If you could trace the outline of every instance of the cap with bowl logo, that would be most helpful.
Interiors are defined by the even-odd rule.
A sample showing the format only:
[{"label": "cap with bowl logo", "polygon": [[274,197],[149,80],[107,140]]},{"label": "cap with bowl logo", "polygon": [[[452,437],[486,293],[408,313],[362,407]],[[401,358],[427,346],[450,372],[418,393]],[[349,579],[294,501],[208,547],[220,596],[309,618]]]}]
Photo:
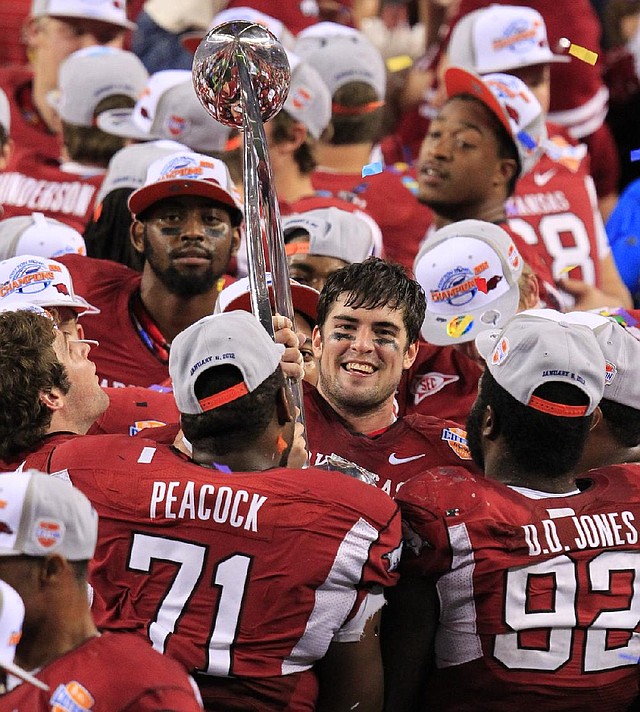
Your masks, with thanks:
[{"label": "cap with bowl logo", "polygon": [[46,475],[34,470],[0,474],[0,500],[5,504],[0,510],[0,557],[27,555],[35,557],[59,554],[70,561],[86,561],[93,557],[97,541],[98,515],[85,495],[68,481],[51,475]]},{"label": "cap with bowl logo", "polygon": [[458,344],[473,340],[480,331],[502,326],[517,312],[519,300],[518,280],[522,272],[524,264],[516,246],[507,232],[495,224],[477,220],[463,220],[446,226],[436,231],[422,245],[414,263],[413,271],[426,296],[427,308],[420,334],[426,341],[438,345]]},{"label": "cap with bowl logo", "polygon": [[136,29],[137,25],[126,18],[126,0],[33,0],[30,14],[34,17],[42,17],[46,16],[94,20],[132,30]]},{"label": "cap with bowl logo", "polygon": [[19,594],[6,582],[0,579],[0,668],[8,673],[45,691],[49,690],[48,685],[14,663],[15,651],[21,637],[25,610],[24,604]]},{"label": "cap with bowl logo", "polygon": [[[235,310],[252,311],[251,303],[249,277],[244,277],[224,288],[219,294],[214,309],[214,313],[230,312]],[[309,286],[300,284],[291,278],[290,284],[293,308],[295,312],[299,312],[309,320],[315,323],[317,316],[317,305],[320,294],[317,290]],[[266,272],[266,282],[272,307],[274,306],[273,283],[271,273]]]},{"label": "cap with bowl logo", "polygon": [[189,152],[189,147],[171,140],[154,140],[141,143],[135,143],[124,147],[115,153],[109,162],[107,171],[96,196],[94,218],[96,211],[99,215],[100,208],[106,196],[112,192],[122,188],[135,189],[139,188],[144,184],[148,168],[151,163],[159,158],[173,154],[179,151]]},{"label": "cap with bowl logo", "polygon": [[[488,370],[499,384],[520,403],[547,414],[564,417],[579,417],[590,415],[602,399],[605,387],[606,362],[593,330],[583,324],[572,323],[561,314],[554,320],[527,312],[518,313],[500,330],[489,330],[480,332],[475,341],[477,349],[484,359]],[[587,397],[587,405],[569,405],[555,402],[533,395],[537,388],[549,382],[560,382],[569,384],[581,390]]]},{"label": "cap with bowl logo", "polygon": [[181,195],[191,195],[205,197],[223,204],[229,207],[233,224],[241,224],[243,217],[242,206],[239,195],[231,178],[227,167],[222,161],[202,154],[187,152],[176,152],[176,153],[156,160],[149,166],[144,185],[131,194],[128,203],[130,211],[135,215],[139,214],[155,203],[164,199]]},{"label": "cap with bowl logo", "polygon": [[597,313],[581,311],[561,313],[548,309],[532,309],[522,313],[542,318],[587,326],[592,329],[606,361],[605,385],[603,398],[635,409],[640,410],[640,341],[613,317],[608,317]]},{"label": "cap with bowl logo", "polygon": [[99,314],[100,310],[75,293],[71,276],[66,266],[54,260],[32,255],[21,255],[0,262],[0,306],[4,309],[9,308],[13,309],[17,303],[25,303],[43,307],[67,307],[81,314]]},{"label": "cap with bowl logo", "polygon": [[520,176],[531,170],[542,154],[547,138],[546,126],[541,106],[529,88],[517,77],[507,74],[493,73],[481,77],[463,68],[451,66],[445,71],[444,80],[448,99],[463,94],[470,94],[479,100],[496,116],[512,138],[518,153],[520,164]]},{"label": "cap with bowl logo", "polygon": [[496,4],[473,11],[461,18],[452,31],[447,50],[450,64],[484,74],[496,72],[505,72],[522,67],[551,63],[565,63],[570,61],[570,56],[553,54],[549,46],[544,19],[538,11],[530,7],[526,7]]},{"label": "cap with bowl logo", "polygon": [[294,52],[317,70],[333,96],[338,89],[349,82],[360,81],[373,87],[379,100],[384,100],[386,89],[386,67],[381,54],[365,35],[357,30],[330,22],[321,22],[308,27],[297,35]]},{"label": "cap with bowl logo", "polygon": [[193,151],[203,152],[224,151],[232,129],[213,119],[201,104],[194,90],[191,71],[187,70],[163,70],[150,75],[133,108],[119,108],[102,112],[97,119],[97,126],[107,133],[135,140],[144,141],[163,139],[175,140],[187,146]]},{"label": "cap with bowl logo", "polygon": [[[252,392],[279,368],[284,346],[273,341],[267,332],[253,315],[245,311],[232,311],[204,317],[178,334],[172,343],[169,360],[169,371],[173,385],[173,392],[179,411],[184,414],[199,414],[221,406]],[[241,371],[243,380],[240,384],[199,400],[195,393],[195,385],[198,378],[204,371],[222,365],[232,365]]]},{"label": "cap with bowl logo", "polygon": [[291,80],[288,94],[282,109],[293,118],[303,124],[314,138],[318,139],[331,121],[331,94],[319,73],[309,64],[291,52],[287,52],[291,73]]},{"label": "cap with bowl logo", "polygon": [[18,255],[35,255],[43,257],[55,258],[65,254],[75,254],[86,255],[86,249],[84,239],[81,234],[71,227],[57,220],[47,217],[42,213],[36,212],[26,216],[16,216],[0,221],[0,261]]},{"label": "cap with bowl logo", "polygon": [[148,77],[147,70],[134,53],[106,46],[92,46],[77,51],[68,56],[61,65],[58,76],[58,88],[47,95],[48,101],[56,110],[62,120],[73,125],[89,127],[96,125],[95,110],[100,102],[111,96],[124,95],[135,101],[144,87]]},{"label": "cap with bowl logo", "polygon": [[[376,242],[374,232],[370,224],[356,213],[349,212],[335,207],[329,207],[288,215],[282,219],[282,224],[286,255],[303,253],[312,255],[334,257],[350,264],[363,261],[374,253]],[[291,242],[295,231],[304,230],[309,236],[308,240]]]},{"label": "cap with bowl logo", "polygon": [[[235,21],[246,21],[261,25],[270,31],[286,49],[291,49],[295,42],[294,36],[281,21],[265,13],[259,11],[251,7],[242,6],[225,9],[216,14],[211,22],[207,32],[220,25]],[[180,40],[184,48],[194,54],[206,33],[200,32],[189,32],[181,35]]]}]

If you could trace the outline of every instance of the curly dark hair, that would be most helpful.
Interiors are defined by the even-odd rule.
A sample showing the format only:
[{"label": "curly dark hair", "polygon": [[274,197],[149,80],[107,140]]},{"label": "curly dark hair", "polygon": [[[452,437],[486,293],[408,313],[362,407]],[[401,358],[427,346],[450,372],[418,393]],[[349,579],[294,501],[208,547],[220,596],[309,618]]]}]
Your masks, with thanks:
[{"label": "curly dark hair", "polygon": [[55,387],[64,393],[68,393],[70,385],[64,366],[60,363],[53,347],[56,333],[53,321],[46,317],[32,312],[22,311],[0,313],[0,457],[11,456],[31,448],[44,436],[51,421],[52,413],[41,400],[41,394],[50,392]]},{"label": "curly dark hair", "polygon": [[402,311],[404,325],[407,332],[407,346],[417,341],[424,318],[426,307],[425,295],[419,283],[409,278],[403,266],[375,257],[370,257],[363,262],[351,264],[335,272],[329,276],[320,296],[317,309],[317,325],[321,330],[331,307],[343,292],[347,294],[344,304],[355,309],[359,308],[374,309],[385,307]]}]

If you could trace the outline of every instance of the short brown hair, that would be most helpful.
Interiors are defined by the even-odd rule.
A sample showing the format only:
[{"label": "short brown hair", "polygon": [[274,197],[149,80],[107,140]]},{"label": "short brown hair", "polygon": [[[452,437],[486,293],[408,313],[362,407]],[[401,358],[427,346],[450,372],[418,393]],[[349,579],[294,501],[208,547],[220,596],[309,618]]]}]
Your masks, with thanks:
[{"label": "short brown hair", "polygon": [[[298,147],[294,153],[294,159],[300,171],[304,175],[308,175],[316,168],[317,162],[315,153],[316,147],[316,141],[307,131],[307,136],[304,142]],[[291,138],[291,131],[292,127],[297,121],[283,110],[278,113],[272,121],[273,127],[273,139],[274,143],[281,143]]]},{"label": "short brown hair", "polygon": [[54,323],[50,318],[28,311],[0,312],[0,457],[15,455],[31,448],[44,436],[51,422],[52,413],[41,400],[40,395],[48,392],[57,387],[64,393],[69,392],[70,384],[64,367],[59,361],[53,347],[56,334]]},{"label": "short brown hair", "polygon": [[[377,141],[381,136],[384,113],[384,108],[382,104],[376,108],[358,111],[358,107],[365,107],[378,103],[378,96],[375,89],[367,83],[360,81],[353,81],[345,84],[336,90],[333,96],[333,102],[334,108],[330,125],[334,131],[329,143],[336,145],[344,145]],[[347,111],[346,113],[336,112],[336,105]],[[356,113],[349,113],[348,109],[353,109]]]},{"label": "short brown hair", "polygon": [[[125,145],[125,139],[121,137],[112,135],[103,131],[96,126],[79,126],[62,121],[62,133],[64,145],[71,160],[79,162],[102,166],[106,168],[113,155]],[[107,110],[122,108],[133,108],[135,102],[131,97],[124,95],[113,95],[105,98],[96,106],[94,117]]]}]

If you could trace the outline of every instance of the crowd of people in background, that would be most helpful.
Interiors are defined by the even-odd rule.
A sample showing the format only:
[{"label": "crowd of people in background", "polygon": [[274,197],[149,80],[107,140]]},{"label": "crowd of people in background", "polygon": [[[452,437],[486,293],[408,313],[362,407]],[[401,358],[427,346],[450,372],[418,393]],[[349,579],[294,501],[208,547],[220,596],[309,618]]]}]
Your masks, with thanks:
[{"label": "crowd of people in background", "polygon": [[[218,712],[509,712],[528,704],[547,712],[640,710],[640,602],[640,179],[640,0],[294,0],[16,0],[1,7],[0,86],[0,710]],[[194,55],[209,31],[221,26],[231,36],[254,24],[280,44],[291,74],[282,108],[263,125],[271,176],[247,174],[243,131],[219,122],[195,89]],[[279,275],[268,273],[259,289],[272,312],[256,314],[256,244],[280,239],[289,270],[292,314],[278,314]],[[262,235],[248,237],[247,212],[265,210],[252,186],[267,179],[278,209],[276,235],[261,221]]]}]

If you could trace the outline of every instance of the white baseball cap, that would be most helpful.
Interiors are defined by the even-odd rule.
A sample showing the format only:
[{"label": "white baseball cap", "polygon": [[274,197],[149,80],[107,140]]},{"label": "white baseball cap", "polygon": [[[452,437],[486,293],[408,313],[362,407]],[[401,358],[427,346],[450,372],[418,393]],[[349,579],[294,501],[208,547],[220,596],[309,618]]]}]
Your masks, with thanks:
[{"label": "white baseball cap", "polygon": [[[230,284],[219,293],[214,309],[214,313],[230,312],[235,310],[252,311],[250,292],[250,283],[248,277],[244,277]],[[290,278],[290,285],[293,309],[314,322],[317,318],[317,306],[320,294],[317,290],[309,286],[301,284]],[[273,281],[271,273],[267,272],[265,277],[271,303],[274,307]]]},{"label": "white baseball cap", "polygon": [[[348,263],[361,262],[374,253],[376,242],[374,232],[370,224],[357,214],[334,207],[328,207],[289,215],[281,219],[285,244],[286,255],[303,253],[313,255],[334,257]],[[286,242],[296,230],[304,230],[309,234],[309,240],[304,242]]]},{"label": "white baseball cap", "polygon": [[66,254],[75,254],[86,255],[86,248],[83,236],[75,229],[57,220],[46,217],[43,213],[35,212],[30,215],[13,217],[0,221],[0,261],[18,255],[35,255],[52,258],[56,258]]},{"label": "white baseball cap", "polygon": [[147,71],[142,63],[134,53],[106,46],[91,46],[77,51],[68,56],[61,64],[58,76],[58,88],[47,95],[48,101],[57,111],[61,119],[70,124],[88,127],[96,125],[95,110],[98,104],[106,98],[116,95],[123,95],[135,100],[143,89],[148,77]]},{"label": "white baseball cap", "polygon": [[373,87],[379,100],[383,100],[386,93],[386,68],[383,57],[376,47],[359,31],[336,23],[328,22],[321,22],[306,28],[297,35],[294,52],[318,71],[333,97],[337,89],[350,82],[361,81]]},{"label": "white baseball cap", "polygon": [[132,30],[136,29],[137,25],[126,18],[126,0],[33,0],[30,14],[34,17],[42,17],[47,16],[85,19],[98,21]]},{"label": "white baseball cap", "polygon": [[50,690],[47,685],[14,663],[15,651],[21,637],[25,611],[24,604],[19,594],[6,582],[0,579],[0,668],[12,675],[45,691]]},{"label": "white baseball cap", "polygon": [[188,146],[190,150],[199,152],[224,151],[232,129],[215,120],[203,107],[194,90],[191,71],[187,70],[162,70],[151,75],[138,97],[134,107],[113,109],[101,113],[97,120],[98,127],[111,134],[141,141],[160,139],[174,140]]},{"label": "white baseball cap", "polygon": [[8,136],[10,133],[11,122],[10,119],[10,106],[8,98],[5,92],[0,89],[0,124],[4,129],[5,132]]},{"label": "white baseball cap", "polygon": [[517,149],[520,162],[521,175],[526,174],[537,162],[542,154],[547,138],[546,124],[540,104],[529,88],[517,77],[507,74],[493,73],[481,77],[460,67],[451,66],[445,72],[444,79],[447,95],[450,99],[461,94],[470,94],[482,102],[500,121],[512,138]]},{"label": "white baseball cap", "polygon": [[[284,345],[276,344],[256,318],[247,311],[232,311],[204,317],[178,334],[172,343],[169,359],[169,372],[172,380],[174,397],[179,410],[182,414],[199,414],[221,406],[254,391],[279,367]],[[242,384],[200,400],[195,395],[195,383],[202,372],[219,365],[232,365],[240,370],[243,380]]]},{"label": "white baseball cap", "polygon": [[[501,386],[520,403],[550,415],[565,417],[581,417],[593,413],[603,396],[605,385],[606,362],[593,330],[583,324],[572,323],[561,314],[554,320],[527,312],[516,314],[501,330],[486,330],[479,333],[475,341],[478,351],[485,360],[487,369]],[[540,386],[550,382],[563,382],[579,388],[588,398],[587,406],[573,406],[549,401],[534,395],[534,391]]]},{"label": "white baseball cap", "polygon": [[446,226],[436,231],[422,245],[414,263],[413,272],[425,293],[427,304],[421,335],[428,342],[438,345],[453,345],[473,340],[480,331],[503,326],[517,311],[519,300],[518,280],[522,272],[524,263],[513,241],[507,232],[495,224],[477,220],[463,220]]},{"label": "white baseball cap", "polygon": [[148,168],[151,163],[159,158],[173,154],[179,151],[190,152],[188,147],[175,141],[167,140],[154,140],[141,143],[137,143],[126,146],[115,153],[109,162],[108,168],[97,194],[95,201],[95,210],[99,212],[102,202],[109,193],[122,188],[136,189],[141,187],[145,181]]},{"label": "white baseball cap", "polygon": [[68,481],[33,470],[0,474],[0,499],[5,505],[0,510],[0,557],[25,555],[35,557],[59,554],[71,561],[86,561],[92,558],[96,548],[98,525],[98,515],[85,495]]},{"label": "white baseball cap", "polygon": [[331,94],[319,73],[309,64],[291,52],[287,52],[291,73],[290,87],[283,108],[291,117],[303,124],[314,138],[318,139],[331,121],[332,107]]},{"label": "white baseball cap", "polygon": [[635,409],[640,410],[640,341],[614,318],[591,312],[581,311],[562,313],[549,309],[532,309],[522,312],[536,317],[558,321],[564,321],[589,327],[594,333],[606,361],[605,384],[603,398]]},{"label": "white baseball cap", "polygon": [[16,308],[15,304],[24,303],[44,307],[68,307],[81,314],[99,314],[100,310],[75,293],[71,276],[66,266],[54,260],[32,255],[21,255],[0,262],[0,305],[4,308]]},{"label": "white baseball cap", "polygon": [[222,161],[202,154],[190,152],[177,152],[168,156],[160,158],[149,165],[144,185],[129,196],[128,207],[133,214],[139,214],[159,200],[180,195],[192,195],[205,197],[219,202],[231,208],[232,218],[235,224],[240,224],[243,217],[241,200],[227,167]]},{"label": "white baseball cap", "polygon": [[570,56],[553,54],[549,47],[545,22],[540,13],[535,9],[527,7],[495,4],[471,12],[460,19],[452,31],[447,49],[450,64],[474,71],[481,75],[496,72],[508,72],[513,69],[540,64],[570,62]]},{"label": "white baseball cap", "polygon": [[196,31],[182,34],[180,40],[183,46],[187,51],[195,53],[199,44],[206,34],[217,26],[234,21],[247,21],[261,25],[270,31],[286,49],[290,49],[294,46],[295,40],[294,36],[281,21],[267,14],[250,7],[243,6],[224,9],[215,15],[206,33]]}]

